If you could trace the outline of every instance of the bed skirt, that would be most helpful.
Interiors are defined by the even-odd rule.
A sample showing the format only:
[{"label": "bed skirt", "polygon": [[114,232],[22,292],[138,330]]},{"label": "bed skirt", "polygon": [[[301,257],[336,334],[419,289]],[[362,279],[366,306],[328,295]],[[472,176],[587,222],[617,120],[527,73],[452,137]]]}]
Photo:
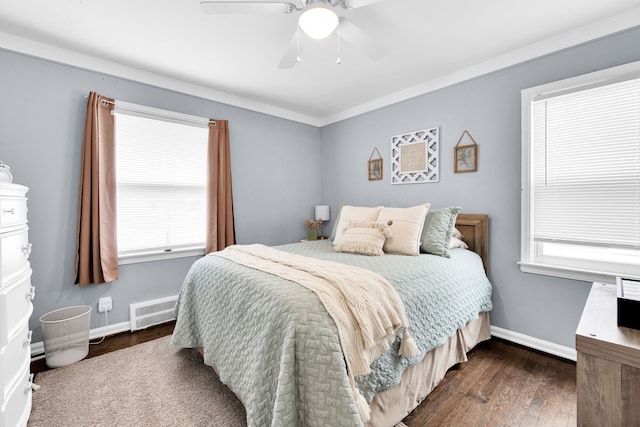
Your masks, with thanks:
[{"label": "bed skirt", "polygon": [[478,318],[471,321],[446,342],[442,345],[427,353],[421,362],[410,367],[403,373],[400,384],[384,392],[378,393],[371,402],[371,420],[365,425],[369,427],[387,427],[394,426],[408,416],[428,395],[439,383],[444,377],[447,371],[456,364],[468,361],[466,353],[481,342],[491,338],[489,312],[482,312]]},{"label": "bed skirt", "polygon": [[[375,396],[370,405],[371,411],[371,418],[365,427],[392,427],[399,423],[417,407],[441,381],[449,369],[455,365],[467,361],[467,353],[479,343],[491,338],[489,312],[484,312],[479,314],[478,318],[471,321],[446,342],[442,345],[427,353],[421,362],[408,368],[403,374],[400,383],[396,386]],[[203,348],[198,348],[199,353],[203,354]],[[217,374],[217,368],[213,368]]]}]

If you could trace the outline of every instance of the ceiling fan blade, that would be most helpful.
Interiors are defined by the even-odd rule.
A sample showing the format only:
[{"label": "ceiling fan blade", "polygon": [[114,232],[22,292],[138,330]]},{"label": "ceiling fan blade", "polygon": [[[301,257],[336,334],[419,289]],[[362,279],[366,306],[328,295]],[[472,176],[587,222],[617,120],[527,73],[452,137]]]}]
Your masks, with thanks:
[{"label": "ceiling fan blade", "polygon": [[279,68],[286,69],[293,68],[298,62],[299,57],[303,50],[306,45],[306,38],[301,36],[297,30],[296,32],[290,41],[286,50],[279,64]]},{"label": "ceiling fan blade", "polygon": [[345,9],[353,9],[361,7],[380,2],[381,0],[345,0],[341,1],[340,6]]},{"label": "ceiling fan blade", "polygon": [[387,53],[385,48],[374,40],[353,23],[345,18],[341,17],[339,20],[339,36],[354,47],[362,51],[370,58],[375,61],[377,61],[384,57]]},{"label": "ceiling fan blade", "polygon": [[286,2],[271,2],[249,1],[239,1],[235,2],[231,1],[220,1],[210,0],[208,1],[201,1],[200,4],[201,9],[206,13],[215,14],[287,14],[293,12],[296,8],[294,4]]}]

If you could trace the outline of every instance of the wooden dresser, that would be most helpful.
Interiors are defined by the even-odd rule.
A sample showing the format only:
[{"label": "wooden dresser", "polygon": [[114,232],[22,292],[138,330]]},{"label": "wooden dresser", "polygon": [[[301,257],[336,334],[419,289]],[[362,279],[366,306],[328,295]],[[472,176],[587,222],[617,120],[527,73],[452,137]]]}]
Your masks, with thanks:
[{"label": "wooden dresser", "polygon": [[600,427],[615,426],[640,426],[640,330],[636,330],[617,326],[617,310],[616,285],[594,283],[592,287],[576,333],[577,367],[577,426],[596,426]]},{"label": "wooden dresser", "polygon": [[32,377],[30,373],[30,355],[31,332],[29,328],[29,319],[33,310],[32,302],[34,295],[34,288],[31,284],[31,271],[28,259],[31,249],[31,245],[28,240],[26,187],[14,184],[0,183],[0,427],[26,426],[31,411],[31,389]]}]

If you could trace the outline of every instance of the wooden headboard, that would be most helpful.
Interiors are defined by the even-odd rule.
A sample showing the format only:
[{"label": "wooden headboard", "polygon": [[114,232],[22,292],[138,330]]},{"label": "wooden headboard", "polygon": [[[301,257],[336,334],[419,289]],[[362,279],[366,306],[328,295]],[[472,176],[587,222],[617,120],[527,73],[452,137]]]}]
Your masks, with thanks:
[{"label": "wooden headboard", "polygon": [[485,271],[488,275],[488,224],[489,222],[488,215],[484,214],[461,214],[463,213],[457,215],[456,228],[463,234],[463,241],[469,246],[469,250],[476,252],[481,258],[484,266]]}]

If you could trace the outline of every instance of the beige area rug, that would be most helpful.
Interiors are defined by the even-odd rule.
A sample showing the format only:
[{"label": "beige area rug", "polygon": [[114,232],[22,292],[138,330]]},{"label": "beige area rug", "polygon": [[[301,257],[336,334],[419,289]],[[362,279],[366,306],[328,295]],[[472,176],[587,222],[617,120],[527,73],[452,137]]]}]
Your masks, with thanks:
[{"label": "beige area rug", "polygon": [[221,383],[211,368],[203,364],[201,355],[195,350],[177,348],[170,345],[170,336],[100,356],[84,360],[68,366],[37,374],[34,382],[42,388],[33,393],[32,411],[28,426],[32,427],[71,426],[198,426],[227,427],[246,426],[246,414],[243,406],[233,393]]},{"label": "beige area rug", "polygon": [[[164,337],[149,342],[81,361],[71,365],[37,374],[34,382],[41,388],[33,393],[32,411],[28,427],[86,427],[90,426],[147,427],[191,426],[204,427],[246,427],[246,413],[241,403],[231,391],[221,383],[213,370],[202,362],[202,357],[196,350],[176,348],[170,345],[170,337]],[[405,426],[401,423],[394,427]]]}]

